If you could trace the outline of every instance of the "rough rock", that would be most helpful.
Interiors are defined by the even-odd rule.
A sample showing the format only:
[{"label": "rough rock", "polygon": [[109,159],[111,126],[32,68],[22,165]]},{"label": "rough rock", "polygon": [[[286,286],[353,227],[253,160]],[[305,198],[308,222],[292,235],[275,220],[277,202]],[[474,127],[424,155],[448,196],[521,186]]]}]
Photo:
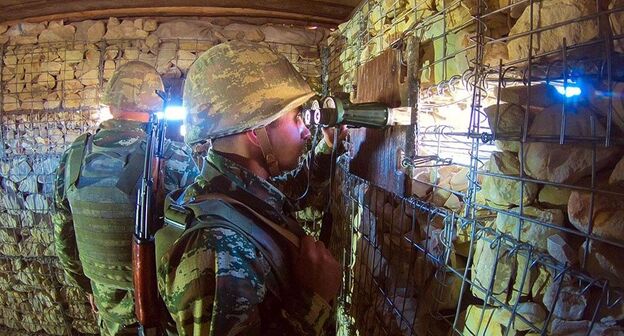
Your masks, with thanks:
[{"label": "rough rock", "polygon": [[[466,311],[462,312],[458,324],[458,330],[460,330],[462,336],[466,336],[470,335],[475,336],[501,336],[505,334],[500,324],[492,321],[495,308],[483,308],[482,306],[474,305],[469,305]],[[485,321],[491,321],[490,323],[484,322]]]},{"label": "rough rock", "polygon": [[520,141],[522,134],[522,128],[524,123],[525,111],[521,106],[513,104],[500,104],[499,106],[493,105],[486,108],[484,110],[488,118],[488,123],[491,131],[495,134],[497,139],[508,139],[506,140],[496,140],[495,144],[501,151],[519,152],[520,148]]},{"label": "rough rock", "polygon": [[54,42],[58,42],[73,41],[76,28],[71,25],[64,25],[66,26],[61,26],[53,28],[49,28],[42,31],[39,36],[38,42],[41,43]]},{"label": "rough rock", "polygon": [[176,20],[168,22],[164,22],[159,25],[155,32],[158,37],[162,39],[191,39],[208,40],[215,43],[222,42],[215,36],[214,32],[220,30],[219,27],[207,22],[188,20]]},{"label": "rough rock", "polygon": [[33,23],[23,22],[11,26],[5,33],[9,36],[17,36],[24,35],[35,36],[39,34],[46,29],[45,25],[42,23]]},{"label": "rough rock", "polygon": [[252,41],[256,42],[260,42],[264,40],[264,34],[258,26],[254,25],[238,23],[233,23],[226,26],[222,29],[222,33],[227,37],[233,39]]},{"label": "rough rock", "polygon": [[149,33],[140,28],[137,28],[132,20],[124,20],[119,24],[113,20],[114,21],[109,20],[106,33],[103,38],[107,40],[134,39],[145,39]]},{"label": "rough rock", "polygon": [[[570,46],[589,41],[597,37],[599,32],[597,21],[591,19],[569,24],[535,34],[532,39],[533,44],[531,55],[537,55],[560,49],[563,44],[563,38],[566,38],[566,45]],[[593,14],[595,13],[595,2],[590,0],[545,0],[533,3],[533,29],[544,28],[562,22]],[[526,7],[524,11],[509,33],[510,39],[508,43],[509,57],[513,60],[526,59],[529,54],[529,37],[525,36],[513,39],[513,36],[529,31],[531,27],[530,7]]]},{"label": "rough rock", "polygon": [[27,178],[20,182],[18,190],[25,193],[37,193],[38,191],[37,176],[32,174],[27,177]]},{"label": "rough rock", "polygon": [[572,265],[576,265],[578,262],[577,254],[575,250],[565,241],[561,234],[553,234],[548,237],[547,242],[547,249],[549,254],[558,261],[563,264]]},{"label": "rough rock", "polygon": [[[612,285],[620,287],[624,287],[624,258],[622,258],[624,250],[610,244],[596,241],[591,241],[589,245],[588,257],[586,261],[586,269],[593,277],[607,279]],[[579,261],[584,259],[586,242],[579,249]]]},{"label": "rough rock", "polygon": [[[592,322],[587,320],[579,321],[570,321],[559,319],[553,319],[549,327],[549,335],[556,336],[585,336],[590,329]],[[620,336],[624,335],[624,328],[614,325],[609,325],[599,322],[595,322],[589,334],[591,336]]]},{"label": "rough rock", "polygon": [[621,184],[624,180],[624,156],[616,165],[613,170],[609,178],[609,183],[612,184]]},{"label": "rough rock", "polygon": [[[531,106],[542,107],[548,107],[552,105],[563,103],[562,97],[552,85],[540,83],[541,84],[532,84],[530,88],[523,85],[497,88],[494,90],[497,94],[501,101],[524,107],[530,101],[530,102]],[[530,100],[529,99],[529,93],[530,95]]]},{"label": "rough rock", "polygon": [[624,82],[615,82],[611,83],[611,89],[608,89],[607,84],[603,82],[594,89],[590,89],[588,94],[591,103],[595,108],[597,113],[605,118],[605,123],[609,112],[609,104],[611,101],[611,112],[613,129],[619,128],[622,131],[624,131]]},{"label": "rough rock", "polygon": [[[622,10],[610,14],[609,19],[611,25],[611,29],[614,36],[624,34],[624,11],[620,11]],[[624,38],[619,39],[614,41],[614,47],[615,51],[620,53],[624,53]],[[609,4],[609,10],[613,9],[618,8],[620,9],[624,7],[624,0],[611,0]]]},{"label": "rough rock", "polygon": [[[592,233],[597,236],[615,240],[624,241],[624,197],[601,193],[594,193]],[[571,224],[582,232],[587,233],[589,228],[591,200],[591,193],[587,192],[573,191],[570,196],[568,206],[568,216]]]},{"label": "rough rock", "polygon": [[80,107],[80,104],[82,100],[79,94],[69,92],[71,93],[65,93],[62,104],[64,108],[71,109],[75,109]]},{"label": "rough rock", "polygon": [[[513,273],[516,268],[516,262],[515,258],[505,258],[506,249],[503,245],[499,248],[495,246],[491,246],[489,242],[484,239],[479,239],[476,244],[473,262],[471,269],[471,277],[472,281],[486,289],[492,288],[493,297],[506,304],[508,294],[507,290]],[[485,299],[485,292],[475,286],[471,286],[471,290],[474,296],[481,299]],[[500,305],[495,301],[490,299],[492,305]]]},{"label": "rough rock", "polygon": [[36,175],[46,175],[53,174],[58,166],[60,161],[58,158],[52,157],[50,157],[34,165],[33,170]]},{"label": "rough rock", "polygon": [[[524,302],[517,305],[516,314],[513,321],[511,321],[511,312],[504,308],[497,308],[492,316],[493,320],[504,326],[510,325],[513,330],[524,331],[532,330],[532,327],[542,328],[547,315],[547,313],[539,304],[531,302]],[[531,324],[529,324],[519,317],[520,316],[527,320]]]},{"label": "rough rock", "polygon": [[548,207],[563,207],[567,210],[568,201],[572,190],[567,188],[563,188],[557,187],[550,185],[544,185],[540,191],[538,195],[538,201],[542,204]]},{"label": "rough rock", "polygon": [[143,24],[143,30],[147,31],[148,32],[152,32],[156,30],[158,26],[158,22],[154,19],[146,19]]},{"label": "rough rock", "polygon": [[3,110],[7,112],[15,111],[19,109],[20,107],[20,102],[18,98],[14,95],[5,94],[4,96],[3,94]]},{"label": "rough rock", "polygon": [[[496,227],[498,231],[506,233],[523,242],[530,243],[538,249],[542,251],[547,251],[547,241],[548,237],[561,231],[555,228],[551,228],[540,223],[536,223],[526,220],[521,223],[520,219],[503,213],[499,212],[496,219]],[[540,222],[547,223],[558,227],[563,226],[564,218],[563,212],[558,209],[539,209],[535,207],[528,206],[523,208],[523,217],[534,219]],[[520,214],[520,207],[508,211]],[[520,237],[517,236],[520,229]]]},{"label": "rough rock", "polygon": [[79,79],[82,85],[87,86],[98,85],[99,81],[99,70],[95,69],[94,70],[90,70],[82,74]]},{"label": "rough rock", "polygon": [[412,178],[410,181],[410,185],[411,195],[424,199],[428,196],[432,189],[432,186],[430,180],[431,168],[417,168],[413,169]]},{"label": "rough rock", "polygon": [[[534,201],[539,189],[539,185],[529,182],[524,182],[524,188],[521,196],[521,189],[522,181],[496,176],[491,176],[483,175],[482,191],[485,199],[497,206],[507,207],[515,205],[519,205],[521,200],[526,205],[530,204]],[[487,172],[514,177],[520,176],[520,164],[517,156],[515,153],[504,151],[506,152],[496,152],[492,153],[486,166]]]},{"label": "rough rock", "polygon": [[49,211],[49,207],[47,198],[41,194],[31,194],[26,197],[25,203],[25,207],[30,210],[36,213],[46,213]]},{"label": "rough rock", "polygon": [[0,224],[2,227],[9,228],[17,228],[18,226],[18,221],[17,216],[12,215],[8,213],[3,212],[1,213],[0,214]]},{"label": "rough rock", "polygon": [[264,25],[259,27],[264,35],[264,39],[266,42],[281,43],[295,45],[299,45],[306,46],[319,44],[325,36],[317,30],[297,29],[275,25]]},{"label": "rough rock", "polygon": [[64,52],[59,54],[61,61],[63,61],[69,64],[78,63],[82,61],[83,59],[84,54],[85,50],[73,50],[69,49]]},{"label": "rough rock", "polygon": [[13,193],[7,193],[2,196],[2,203],[9,214],[14,215],[19,215],[22,211],[24,205],[24,201],[20,194]]},{"label": "rough rock", "polygon": [[[591,173],[593,158],[591,146],[582,144],[568,142],[561,146],[558,142],[533,142],[526,144],[523,158],[525,163],[525,173],[534,178],[559,183],[573,183]],[[591,111],[583,107],[573,110],[570,106],[566,119],[565,135],[570,136],[605,136],[605,129],[599,121],[592,117]],[[541,137],[546,136],[555,137],[554,141],[560,136],[562,119],[561,114],[561,106],[555,105],[544,110],[536,115],[528,131],[529,137]],[[620,149],[606,148],[597,144],[595,167],[597,172],[619,158]]]},{"label": "rough rock", "polygon": [[19,182],[23,180],[28,176],[32,169],[26,158],[22,159],[14,160],[11,168],[9,174],[9,179],[14,182]]},{"label": "rough rock", "polygon": [[462,168],[457,172],[453,174],[449,182],[450,188],[455,191],[464,192],[468,189],[469,182],[468,177],[470,170],[467,166]]},{"label": "rough rock", "polygon": [[95,42],[100,41],[103,37],[106,31],[105,23],[102,21],[87,20],[85,21],[77,22],[72,24],[76,27],[75,37],[76,41],[84,41]]},{"label": "rough rock", "polygon": [[197,57],[194,53],[187,51],[183,50],[179,50],[177,53],[177,57],[176,58],[172,63],[182,70],[184,72],[190,68],[190,67]]},{"label": "rough rock", "polygon": [[548,287],[543,299],[547,309],[553,309],[552,313],[554,317],[566,320],[580,320],[587,305],[587,299],[582,294],[580,289],[575,287],[562,285],[563,286],[559,291],[558,297],[556,298],[559,283],[557,282]]}]

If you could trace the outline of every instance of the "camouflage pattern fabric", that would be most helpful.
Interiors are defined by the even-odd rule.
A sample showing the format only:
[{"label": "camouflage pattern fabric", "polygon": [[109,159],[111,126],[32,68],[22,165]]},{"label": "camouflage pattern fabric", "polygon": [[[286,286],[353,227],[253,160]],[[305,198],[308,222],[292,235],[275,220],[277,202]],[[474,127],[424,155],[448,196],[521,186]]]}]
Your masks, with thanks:
[{"label": "camouflage pattern fabric", "polygon": [[[74,143],[62,156],[55,181],[54,202],[55,211],[52,216],[54,227],[56,252],[64,269],[67,278],[88,293],[93,293],[99,313],[101,331],[102,335],[119,335],[130,332],[123,327],[135,325],[133,291],[116,287],[94,281],[85,276],[78,246],[72,213],[66,190],[67,171],[70,169],[68,159],[73,151],[77,150],[80,144]],[[176,143],[167,142],[164,181],[165,193],[192,183],[198,172],[187,147]],[[133,121],[111,119],[102,123],[93,138],[93,142],[100,146],[118,147],[123,146],[132,146],[138,141],[145,141],[146,124]],[[131,270],[127,270],[127,277],[132,278]]]},{"label": "camouflage pattern fabric", "polygon": [[[160,291],[181,335],[320,335],[332,308],[318,295],[296,287],[287,294],[279,291],[276,276],[265,256],[245,236],[227,228],[213,226],[187,231],[174,243],[158,262],[158,282]],[[258,177],[213,150],[209,150],[201,174],[192,185],[186,188],[176,202],[181,205],[190,204],[201,195],[218,192],[233,198],[249,206],[259,213],[286,228],[292,227],[293,220],[291,214],[298,209],[282,192],[269,182]],[[319,152],[311,166],[309,194],[326,195],[328,169],[318,169],[328,167],[330,156],[325,152]],[[291,179],[282,182],[282,188],[304,189],[308,178],[306,165],[291,174]],[[215,220],[196,212],[195,220],[199,222]]]},{"label": "camouflage pattern fabric", "polygon": [[156,90],[162,91],[164,88],[161,76],[153,67],[143,62],[137,61],[131,61],[119,67],[114,73],[112,77],[106,85],[102,99],[103,104],[109,106],[114,116],[116,111],[143,112],[159,112],[162,108],[163,102],[161,98],[156,94]]},{"label": "camouflage pattern fabric", "polygon": [[275,52],[265,45],[240,41],[232,41],[217,45],[200,55],[188,72],[184,90],[184,104],[187,111],[186,122],[187,128],[185,141],[191,145],[204,140],[217,138],[265,126],[290,110],[301,105],[314,95],[306,81],[284,56]]}]

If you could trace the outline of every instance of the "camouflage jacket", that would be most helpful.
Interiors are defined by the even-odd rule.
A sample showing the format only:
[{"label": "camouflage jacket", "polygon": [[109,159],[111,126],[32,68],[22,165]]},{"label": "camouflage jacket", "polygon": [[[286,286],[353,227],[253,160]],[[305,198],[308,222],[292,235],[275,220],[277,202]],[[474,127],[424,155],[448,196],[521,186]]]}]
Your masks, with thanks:
[{"label": "camouflage jacket", "polygon": [[[228,228],[205,226],[197,230],[189,230],[175,241],[159,261],[158,273],[159,289],[181,335],[320,335],[332,308],[318,295],[299,288],[293,288],[286,297],[276,297],[277,276],[266,257],[247,237]],[[298,209],[278,188],[266,180],[260,178],[215,151],[209,150],[204,162],[201,175],[174,200],[177,204],[190,206],[199,196],[214,193],[221,193],[245,204],[264,216],[293,231],[293,222],[298,235],[303,234],[301,228],[290,216]],[[281,187],[287,190],[297,190],[292,194],[300,194],[310,178],[309,195],[327,194],[319,190],[327,187],[328,170],[320,168],[328,167],[330,158],[327,154],[329,147],[322,143],[318,146],[315,158],[310,175],[306,174],[306,169],[300,169],[291,174],[291,179],[282,182]],[[195,213],[195,226],[211,218]]]},{"label": "camouflage jacket", "polygon": [[[134,321],[133,299],[132,291],[124,290],[90,280],[84,273],[77,244],[72,213],[67,195],[66,186],[68,160],[70,153],[84,144],[75,142],[63,154],[56,175],[53,203],[55,210],[52,215],[55,238],[55,248],[68,280],[81,288],[88,293],[93,293],[102,318],[117,321],[123,324],[128,324]],[[194,179],[199,173],[191,157],[188,148],[182,144],[167,142],[168,154],[169,159],[165,161],[164,178],[164,184],[165,192],[169,192],[192,183]],[[93,138],[93,143],[100,147],[112,147],[130,146],[136,142],[132,139],[140,139],[142,134],[145,140],[146,124],[134,121],[111,119],[100,124],[99,128]]]}]

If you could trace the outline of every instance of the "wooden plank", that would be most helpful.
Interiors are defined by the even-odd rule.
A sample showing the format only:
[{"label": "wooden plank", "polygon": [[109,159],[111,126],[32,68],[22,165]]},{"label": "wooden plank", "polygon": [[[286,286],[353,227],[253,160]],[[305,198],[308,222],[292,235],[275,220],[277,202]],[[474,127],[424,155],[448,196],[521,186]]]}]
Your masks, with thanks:
[{"label": "wooden plank", "polygon": [[72,1],[50,0],[46,1],[36,0],[34,1],[12,2],[0,4],[0,23],[11,23],[27,19],[32,22],[39,21],[62,19],[69,20],[79,20],[99,18],[133,16],[243,16],[273,18],[295,20],[307,24],[318,24],[334,26],[347,20],[354,7],[338,3],[315,1],[307,1],[304,7],[299,1],[283,1],[271,0],[259,2],[252,2],[241,0],[228,1],[224,0],[119,0],[115,1],[105,0]]},{"label": "wooden plank", "polygon": [[[351,129],[350,136],[356,153],[351,163],[351,172],[387,190],[404,196],[405,188],[405,175],[400,169],[400,163],[397,154],[399,149],[405,150],[407,134],[409,127],[405,126],[397,126],[380,130],[367,128]],[[373,102],[382,102],[392,107],[397,107],[401,105],[399,80],[401,67],[399,63],[398,52],[394,50],[387,50],[379,56],[363,65],[358,69],[357,84],[357,94],[354,103]]]}]

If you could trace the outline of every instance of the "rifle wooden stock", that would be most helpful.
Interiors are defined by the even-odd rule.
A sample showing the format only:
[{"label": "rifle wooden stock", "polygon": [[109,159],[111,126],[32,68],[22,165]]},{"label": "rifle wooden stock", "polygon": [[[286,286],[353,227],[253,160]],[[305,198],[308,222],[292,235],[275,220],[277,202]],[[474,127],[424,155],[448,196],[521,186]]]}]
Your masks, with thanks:
[{"label": "rifle wooden stock", "polygon": [[141,325],[145,328],[150,328],[157,327],[160,319],[160,314],[161,302],[158,295],[157,286],[155,255],[155,245],[153,239],[147,240],[142,240],[134,237],[132,249],[132,256],[135,269],[133,273],[133,277],[135,294],[135,310],[137,318]]}]

